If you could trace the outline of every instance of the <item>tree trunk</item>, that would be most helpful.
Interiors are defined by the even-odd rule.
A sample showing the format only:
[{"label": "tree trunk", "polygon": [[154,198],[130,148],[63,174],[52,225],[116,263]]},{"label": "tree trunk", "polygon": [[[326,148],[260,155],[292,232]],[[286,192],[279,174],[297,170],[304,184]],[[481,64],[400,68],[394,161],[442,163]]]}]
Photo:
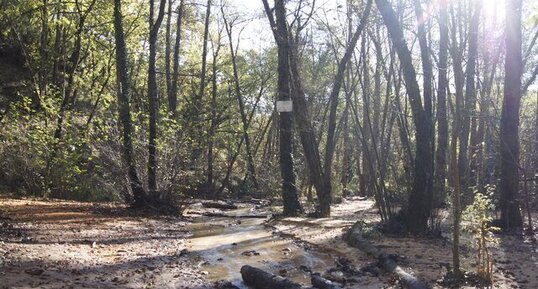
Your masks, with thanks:
[{"label": "tree trunk", "polygon": [[123,145],[122,150],[123,161],[127,168],[128,172],[128,177],[130,188],[133,194],[135,206],[140,206],[146,203],[146,194],[139,179],[134,159],[134,154],[131,135],[133,130],[131,120],[130,106],[129,101],[131,90],[130,78],[128,73],[127,60],[127,51],[122,21],[121,6],[121,0],[114,0],[114,19],[116,50],[116,58],[118,86],[118,100],[120,121],[123,127],[122,138]]},{"label": "tree trunk", "polygon": [[435,175],[434,204],[437,208],[445,202],[446,192],[445,188],[446,182],[448,135],[448,129],[447,108],[446,101],[448,81],[448,40],[449,36],[448,23],[448,13],[446,8],[441,8],[440,13],[439,25],[440,27],[439,50],[439,67],[437,105],[437,124],[438,128],[437,147],[435,159]]},{"label": "tree trunk", "polygon": [[191,136],[194,142],[194,146],[192,151],[191,158],[192,166],[195,166],[198,159],[202,151],[201,146],[201,138],[198,136],[202,134],[203,128],[201,119],[201,115],[203,110],[203,98],[206,85],[207,47],[208,40],[209,36],[209,26],[211,11],[211,0],[208,0],[207,3],[204,28],[203,41],[203,46],[201,58],[200,84],[198,93],[194,96],[192,115],[191,122]]},{"label": "tree trunk", "polygon": [[259,186],[256,178],[256,174],[254,162],[252,154],[250,138],[248,132],[248,122],[247,115],[245,109],[244,103],[239,81],[239,75],[237,67],[236,58],[236,51],[234,51],[234,48],[232,36],[232,23],[228,23],[223,10],[222,9],[223,18],[225,26],[229,41],[229,45],[232,63],[233,74],[234,78],[234,86],[236,97],[238,102],[240,115],[241,116],[243,135],[247,158],[247,170],[248,170],[246,179],[251,182],[255,189],[258,190]]},{"label": "tree trunk", "polygon": [[[411,106],[412,114],[415,126],[416,151],[415,155],[413,188],[410,193],[406,220],[409,231],[415,234],[421,234],[426,232],[428,228],[428,219],[430,216],[433,185],[432,140],[431,136],[432,126],[432,120],[427,110],[423,108],[420,91],[410,51],[406,44],[402,29],[393,9],[387,0],[375,0],[383,18],[402,66],[404,79]],[[426,98],[425,103],[429,102]]]},{"label": "tree trunk", "polygon": [[[171,34],[172,8],[172,4],[173,0],[168,0],[167,16],[166,21],[165,44],[165,71],[166,87],[166,91],[167,99],[170,100],[171,96],[172,79],[171,70]],[[170,111],[170,105],[169,109]]]},{"label": "tree trunk", "polygon": [[[280,112],[279,122],[280,144],[280,167],[282,179],[282,194],[284,206],[284,215],[295,215],[302,211],[298,198],[298,194],[296,186],[296,176],[294,171],[292,121],[292,112]],[[290,51],[289,37],[286,19],[286,12],[284,0],[275,0],[275,12],[276,20],[275,24],[277,29],[276,33],[278,49],[278,101],[289,101],[291,96]]]},{"label": "tree trunk", "polygon": [[159,109],[158,106],[158,91],[156,75],[156,58],[157,40],[159,29],[163,19],[165,10],[166,0],[161,0],[157,17],[158,18],[154,19],[154,0],[150,0],[149,27],[150,31],[149,40],[148,78],[149,129],[148,160],[148,188],[153,197],[161,198],[155,195],[158,188],[157,183],[157,118]]},{"label": "tree trunk", "polygon": [[454,107],[453,124],[451,135],[450,160],[452,171],[453,193],[452,197],[453,225],[454,227],[452,232],[453,234],[452,255],[453,271],[456,275],[460,275],[460,258],[459,254],[461,211],[460,196],[461,198],[461,178],[460,165],[459,163],[461,160],[458,155],[458,143],[461,149],[462,143],[459,139],[463,133],[462,134],[461,121],[461,111],[464,106],[463,96],[456,94],[456,98]]},{"label": "tree trunk", "polygon": [[324,188],[328,196],[320,201],[320,212],[323,215],[330,215],[330,206],[332,195],[332,185],[331,181],[332,177],[332,164],[335,147],[335,140],[336,122],[338,102],[338,98],[344,77],[345,71],[354,51],[360,35],[366,24],[373,0],[368,0],[366,7],[359,24],[346,48],[344,55],[339,62],[332,89],[330,96],[330,109],[327,134],[324,164]]},{"label": "tree trunk", "polygon": [[177,11],[176,34],[174,46],[173,59],[173,66],[172,79],[170,93],[168,97],[169,109],[174,117],[178,116],[177,115],[177,101],[179,73],[179,57],[181,36],[181,32],[183,16],[183,8],[184,2],[181,0]]},{"label": "tree trunk", "polygon": [[[46,94],[46,90],[48,78],[48,53],[48,42],[49,28],[49,24],[48,17],[49,19],[48,4],[48,0],[42,0],[41,30],[40,45],[40,55],[39,80],[39,98],[43,98]],[[38,102],[37,107],[41,106]]]},{"label": "tree trunk", "polygon": [[217,95],[217,60],[218,56],[221,46],[220,42],[221,40],[221,35],[219,31],[217,47],[213,54],[212,72],[212,76],[211,83],[212,81],[211,104],[211,112],[210,127],[208,133],[208,140],[207,163],[207,189],[213,192],[214,182],[214,139],[217,127]]},{"label": "tree trunk", "polygon": [[505,70],[504,93],[500,127],[500,155],[501,159],[500,196],[501,223],[504,228],[508,229],[522,226],[522,217],[519,208],[519,176],[518,172],[519,164],[519,113],[521,97],[521,82],[523,68],[522,55],[522,42],[521,19],[522,0],[508,0],[506,4],[506,23],[505,42],[507,54],[505,60]]},{"label": "tree trunk", "polygon": [[460,144],[458,165],[459,165],[461,180],[461,184],[464,196],[464,201],[467,202],[471,199],[470,192],[471,194],[470,187],[472,184],[469,159],[474,157],[469,154],[469,141],[471,128],[476,110],[476,91],[475,87],[476,65],[478,54],[478,34],[480,14],[480,10],[481,6],[479,1],[474,1],[473,14],[470,25],[467,62],[465,73],[466,80],[465,89],[465,96],[461,127],[461,137],[459,140]]}]

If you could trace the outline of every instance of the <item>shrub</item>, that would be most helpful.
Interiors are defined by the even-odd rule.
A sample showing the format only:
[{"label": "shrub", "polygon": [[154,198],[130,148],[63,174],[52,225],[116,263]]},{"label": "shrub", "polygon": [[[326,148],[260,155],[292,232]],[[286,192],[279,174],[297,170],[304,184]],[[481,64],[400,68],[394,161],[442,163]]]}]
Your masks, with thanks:
[{"label": "shrub", "polygon": [[473,203],[463,212],[463,229],[471,234],[473,239],[473,247],[477,250],[476,255],[477,266],[476,271],[477,275],[491,284],[493,283],[493,260],[490,249],[494,245],[498,243],[498,238],[493,234],[500,229],[499,228],[492,226],[490,222],[494,219],[491,214],[494,208],[490,198],[486,195],[476,192]]}]

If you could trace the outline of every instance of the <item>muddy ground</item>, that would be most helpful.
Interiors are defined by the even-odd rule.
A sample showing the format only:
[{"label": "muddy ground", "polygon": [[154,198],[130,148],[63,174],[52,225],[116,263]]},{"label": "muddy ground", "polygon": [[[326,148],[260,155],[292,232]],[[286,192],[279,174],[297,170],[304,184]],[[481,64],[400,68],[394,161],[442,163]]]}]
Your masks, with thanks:
[{"label": "muddy ground", "polygon": [[[118,204],[104,204],[0,198],[0,215],[4,216],[0,221],[0,288],[213,288],[216,281],[226,279],[241,288],[239,269],[242,264],[250,264],[308,285],[309,272],[315,272],[345,283],[345,288],[398,288],[397,281],[391,276],[375,269],[375,261],[358,250],[348,247],[342,240],[342,233],[358,219],[376,223],[377,218],[372,201],[355,198],[333,206],[333,217],[326,219],[300,218],[286,218],[275,221],[261,218],[236,218],[240,215],[270,214],[270,210],[258,208],[251,204],[240,204],[238,210],[228,211],[204,208],[198,203],[188,208],[184,218],[141,216]],[[420,277],[436,288],[445,288],[437,283],[446,272],[451,260],[451,243],[441,238],[423,239],[374,236],[372,241],[387,252],[397,256],[402,267]],[[495,288],[538,288],[538,253],[533,239],[513,236],[501,236],[501,242],[495,250]],[[469,247],[463,246],[463,266],[472,270],[474,251]],[[230,217],[200,215],[207,212],[228,214]]]}]

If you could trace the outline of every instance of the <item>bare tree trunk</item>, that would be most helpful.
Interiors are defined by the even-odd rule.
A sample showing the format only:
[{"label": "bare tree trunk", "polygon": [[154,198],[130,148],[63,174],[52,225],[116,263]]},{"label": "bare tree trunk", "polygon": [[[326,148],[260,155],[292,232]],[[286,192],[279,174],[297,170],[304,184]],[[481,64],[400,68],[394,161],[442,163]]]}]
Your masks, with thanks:
[{"label": "bare tree trunk", "polygon": [[[370,116],[370,99],[371,97],[370,80],[369,53],[368,38],[366,36],[362,38],[361,49],[362,69],[362,74],[358,75],[360,79],[362,79],[361,83],[363,104],[362,109],[362,119],[363,123],[368,123]],[[362,186],[363,196],[371,196],[373,193],[373,179],[372,175],[376,172],[370,171],[369,157],[370,156],[363,152],[362,156]],[[366,130],[363,134],[362,151],[366,152],[370,151],[371,135],[370,130]]]},{"label": "bare tree trunk", "polygon": [[461,213],[461,206],[460,202],[461,192],[461,185],[460,178],[461,180],[460,165],[457,163],[461,160],[458,155],[458,143],[460,146],[460,150],[462,142],[458,140],[462,134],[461,123],[461,111],[464,106],[463,95],[456,94],[456,100],[454,106],[454,117],[451,135],[450,159],[452,171],[453,193],[452,198],[453,220],[454,218],[453,225],[454,227],[452,232],[453,236],[452,253],[453,271],[456,275],[460,275],[460,259],[459,250]]},{"label": "bare tree trunk", "polygon": [[448,13],[446,8],[441,8],[440,13],[439,24],[440,28],[439,49],[439,68],[437,102],[437,124],[438,128],[437,147],[435,159],[435,176],[434,203],[435,207],[438,207],[444,203],[446,195],[445,187],[446,183],[447,158],[448,136],[448,129],[447,108],[446,101],[448,81],[448,42],[449,38],[448,21]]},{"label": "bare tree trunk", "polygon": [[154,0],[150,0],[150,8],[149,27],[150,31],[149,40],[148,80],[149,119],[149,133],[148,156],[148,163],[147,167],[148,171],[148,188],[153,198],[161,198],[155,194],[158,188],[157,181],[157,120],[159,108],[158,107],[158,91],[156,75],[156,48],[159,29],[163,19],[165,10],[166,0],[161,0],[157,17],[158,18],[154,19]]},{"label": "bare tree trunk", "polygon": [[428,220],[430,216],[433,185],[433,165],[432,140],[431,136],[432,126],[431,112],[427,102],[432,101],[425,98],[426,107],[422,106],[421,94],[410,51],[406,44],[402,29],[393,9],[387,0],[376,0],[376,3],[383,18],[402,66],[405,83],[410,100],[412,114],[415,126],[416,150],[414,168],[414,178],[413,187],[409,197],[407,212],[407,226],[410,232],[416,234],[421,234],[426,232],[428,228]]},{"label": "bare tree trunk", "polygon": [[536,93],[536,100],[535,127],[535,140],[534,153],[534,157],[535,185],[535,190],[538,191],[538,90]]},{"label": "bare tree trunk", "polygon": [[[217,65],[217,60],[218,56],[221,46],[221,31],[219,31],[217,47],[213,52],[212,75],[211,82],[212,80],[211,105],[211,112],[210,127],[208,133],[208,140],[207,163],[207,188],[212,192],[214,185],[214,139],[217,127],[217,86],[217,74],[218,70]],[[213,48],[215,45],[213,43]]]},{"label": "bare tree trunk", "polygon": [[[165,44],[165,71],[166,87],[166,91],[167,99],[170,100],[171,96],[172,81],[171,68],[171,36],[172,4],[173,0],[168,0],[167,16],[166,21]],[[169,105],[170,112],[171,110]]]},{"label": "bare tree trunk", "polygon": [[[48,0],[42,0],[42,12],[41,19],[42,21],[40,45],[40,58],[41,58],[39,70],[39,92],[40,98],[46,95],[46,90],[48,78],[47,74],[48,72],[48,46],[49,24],[48,19],[49,15],[48,8]],[[40,105],[38,102],[38,106]]]},{"label": "bare tree trunk", "polygon": [[133,194],[135,206],[143,206],[146,202],[146,194],[143,188],[137,172],[133,154],[132,135],[133,128],[132,127],[129,101],[131,89],[130,78],[128,73],[127,60],[127,51],[123,29],[121,9],[121,0],[114,0],[114,19],[116,50],[116,58],[118,85],[118,94],[119,114],[123,129],[122,138],[123,145],[122,150],[123,159],[128,171],[128,177],[130,188]]},{"label": "bare tree trunk", "polygon": [[500,140],[501,173],[500,180],[500,199],[501,223],[505,229],[513,228],[522,226],[522,217],[519,208],[519,176],[518,172],[519,164],[519,111],[520,107],[523,64],[522,59],[522,42],[521,19],[522,0],[508,0],[506,4],[506,23],[505,42],[507,54],[505,60],[505,70],[504,93],[501,119]]},{"label": "bare tree trunk", "polygon": [[[286,18],[286,10],[284,0],[276,0],[274,9],[276,20],[274,19],[267,0],[262,0],[268,18],[278,47],[278,101],[290,101],[293,94],[292,89],[292,78],[293,72],[290,70],[292,65],[292,54]],[[295,215],[302,211],[302,209],[298,199],[298,195],[296,185],[296,178],[294,170],[293,151],[292,116],[291,112],[279,112],[280,154],[280,167],[282,179],[282,195],[284,206],[284,215]]]},{"label": "bare tree trunk", "polygon": [[321,215],[326,216],[330,215],[331,192],[332,188],[331,180],[332,172],[332,164],[335,147],[335,135],[338,101],[338,97],[343,81],[345,71],[354,51],[360,35],[366,24],[373,0],[368,0],[366,7],[359,24],[350,41],[341,60],[339,61],[337,73],[335,76],[330,98],[330,111],[329,116],[324,163],[324,188],[327,194],[326,198],[320,200],[320,211]]},{"label": "bare tree trunk", "polygon": [[254,162],[251,150],[251,145],[250,138],[248,132],[248,121],[247,116],[244,105],[242,92],[240,87],[238,70],[236,60],[236,51],[234,51],[234,47],[233,43],[232,34],[233,23],[229,23],[226,18],[222,6],[221,9],[225,26],[229,41],[229,45],[232,63],[233,72],[234,80],[234,87],[236,96],[239,106],[239,110],[242,122],[243,134],[244,139],[247,158],[247,169],[248,171],[246,179],[251,182],[256,190],[258,190],[259,186],[256,178],[256,174]]},{"label": "bare tree trunk", "polygon": [[[429,53],[429,47],[427,38],[426,23],[424,16],[424,12],[421,7],[420,0],[415,0],[415,11],[418,23],[418,36],[423,73],[422,77],[423,81],[423,99],[424,103],[423,108],[424,120],[425,122],[420,129],[424,130],[425,140],[419,140],[418,136],[419,132],[417,127],[417,151],[419,146],[425,146],[429,144],[430,148],[424,148],[424,155],[419,156],[418,151],[415,160],[425,158],[419,161],[429,162],[421,165],[426,166],[423,169],[425,175],[423,181],[425,182],[424,187],[425,193],[423,203],[428,211],[433,207],[434,157],[433,158],[435,140],[434,139],[433,112],[432,102],[433,94],[432,81],[433,83],[433,72],[432,65]],[[415,167],[415,172],[422,169],[420,167]],[[410,214],[413,210],[411,205]]]},{"label": "bare tree trunk", "polygon": [[180,49],[181,33],[183,17],[183,9],[184,1],[180,0],[177,12],[176,33],[173,56],[173,69],[172,76],[170,93],[168,96],[169,109],[174,117],[178,116],[177,115],[177,101],[179,73],[179,55]]},{"label": "bare tree trunk", "polygon": [[[291,112],[280,112],[280,161],[282,180],[282,191],[284,203],[284,215],[294,215],[302,211],[302,209],[298,199],[298,195],[296,185],[296,178],[294,170],[293,151],[293,137],[292,116]],[[280,39],[280,43],[278,43],[278,101],[290,101],[292,92],[291,86],[292,80],[290,69],[291,47],[290,47],[288,27],[286,21],[286,12],[284,0],[275,0],[275,11],[277,32]]]},{"label": "bare tree trunk", "polygon": [[461,177],[461,184],[463,189],[464,199],[467,203],[470,199],[470,186],[472,186],[471,179],[471,173],[469,167],[469,159],[473,157],[469,155],[469,141],[471,128],[476,110],[476,92],[475,87],[476,65],[478,54],[478,34],[480,14],[480,10],[481,6],[479,1],[475,1],[473,7],[473,14],[470,25],[467,64],[465,72],[466,81],[465,94],[461,127],[461,135],[460,142],[459,159],[458,163]]},{"label": "bare tree trunk", "polygon": [[198,159],[202,151],[201,145],[201,139],[199,136],[203,133],[201,117],[203,109],[203,98],[206,87],[207,53],[207,46],[209,35],[209,27],[211,11],[211,0],[207,0],[203,39],[203,46],[201,58],[200,84],[198,93],[195,95],[193,103],[193,110],[191,111],[192,117],[190,118],[191,122],[191,134],[194,142],[194,146],[192,150],[191,157],[192,166],[195,166]]}]

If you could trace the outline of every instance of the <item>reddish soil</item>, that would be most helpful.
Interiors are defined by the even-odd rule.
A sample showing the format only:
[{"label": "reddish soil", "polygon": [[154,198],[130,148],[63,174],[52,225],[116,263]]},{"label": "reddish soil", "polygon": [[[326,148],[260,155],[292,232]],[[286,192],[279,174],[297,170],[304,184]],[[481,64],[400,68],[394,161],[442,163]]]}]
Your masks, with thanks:
[{"label": "reddish soil", "polygon": [[[212,288],[212,281],[220,274],[217,269],[219,263],[208,264],[207,256],[196,252],[194,242],[211,234],[224,230],[228,233],[226,241],[235,233],[245,238],[243,231],[228,231],[242,223],[236,219],[224,222],[223,229],[201,217],[191,218],[140,216],[120,204],[81,203],[77,202],[0,198],[0,288],[191,288],[195,289]],[[351,199],[333,207],[333,217],[325,219],[303,218],[286,218],[268,223],[269,236],[263,231],[263,226],[254,228],[253,236],[262,236],[266,242],[252,242],[252,250],[261,252],[274,250],[271,243],[286,239],[301,246],[295,247],[283,244],[286,248],[279,250],[279,254],[300,253],[304,248],[335,257],[344,257],[351,261],[354,268],[364,268],[376,262],[357,249],[351,248],[344,243],[342,235],[355,221],[362,220],[367,223],[374,223],[379,220],[370,200]],[[406,270],[420,277],[436,288],[446,288],[437,283],[446,273],[451,260],[451,245],[449,240],[440,238],[424,239],[375,235],[370,240],[385,251],[399,256],[399,263]],[[494,248],[495,268],[493,288],[538,288],[538,255],[535,240],[529,237],[499,235],[499,245]],[[345,288],[398,288],[397,282],[391,275],[381,273],[360,275],[355,282],[346,284]],[[462,245],[462,265],[469,271],[473,271],[475,254],[466,238]],[[271,258],[270,253],[259,258]],[[469,285],[456,288],[475,288]],[[270,237],[271,231],[276,238]],[[227,258],[235,258],[233,254]],[[229,252],[223,249],[221,253]]]},{"label": "reddish soil", "polygon": [[0,207],[4,210],[3,215],[10,218],[0,220],[0,269],[0,288],[212,288],[204,281],[202,273],[198,266],[202,261],[185,254],[185,239],[190,234],[185,228],[187,221],[177,218],[150,218],[133,215],[124,206],[60,201],[17,200],[0,198]]}]

